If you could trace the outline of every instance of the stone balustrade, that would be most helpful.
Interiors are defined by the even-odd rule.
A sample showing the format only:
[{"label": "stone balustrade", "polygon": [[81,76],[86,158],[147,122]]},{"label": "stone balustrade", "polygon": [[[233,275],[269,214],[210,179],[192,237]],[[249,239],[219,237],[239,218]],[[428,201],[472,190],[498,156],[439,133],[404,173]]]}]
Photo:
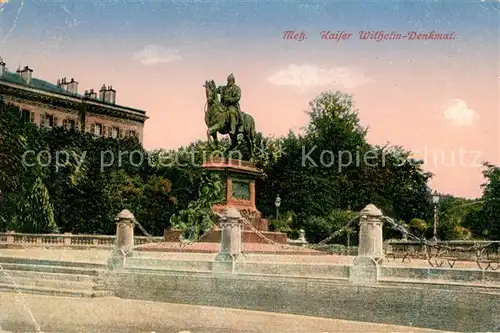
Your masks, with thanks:
[{"label": "stone balustrade", "polygon": [[[36,234],[18,233],[11,231],[4,233],[0,233],[0,247],[8,248],[31,247],[58,247],[81,248],[107,248],[112,249],[115,245],[116,235],[97,235],[75,234],[68,233],[60,234]],[[162,241],[164,237],[155,237],[151,238],[144,236],[135,236],[134,241],[135,245],[147,244],[153,241]]]}]

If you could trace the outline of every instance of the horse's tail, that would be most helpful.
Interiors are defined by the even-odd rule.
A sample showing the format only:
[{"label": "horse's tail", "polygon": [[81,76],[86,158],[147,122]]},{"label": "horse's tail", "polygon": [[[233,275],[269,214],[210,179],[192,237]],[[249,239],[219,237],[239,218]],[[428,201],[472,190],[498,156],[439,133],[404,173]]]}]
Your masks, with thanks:
[{"label": "horse's tail", "polygon": [[247,134],[252,141],[254,141],[256,133],[255,124],[254,118],[250,115],[242,112],[243,129]]}]

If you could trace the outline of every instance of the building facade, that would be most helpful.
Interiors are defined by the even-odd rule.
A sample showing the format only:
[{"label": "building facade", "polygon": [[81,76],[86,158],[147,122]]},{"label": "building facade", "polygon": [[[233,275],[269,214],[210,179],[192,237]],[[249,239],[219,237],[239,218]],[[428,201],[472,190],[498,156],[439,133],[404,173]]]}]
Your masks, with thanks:
[{"label": "building facade", "polygon": [[116,91],[110,86],[103,85],[99,91],[90,90],[80,94],[78,90],[78,82],[73,79],[62,78],[54,84],[33,77],[33,70],[27,66],[20,68],[15,72],[8,71],[5,64],[0,57],[0,94],[5,102],[18,106],[22,111],[23,119],[41,126],[50,128],[55,127],[63,127],[93,134],[99,136],[118,138],[129,136],[137,137],[142,143],[144,123],[148,118],[145,111],[128,107],[116,105]]}]

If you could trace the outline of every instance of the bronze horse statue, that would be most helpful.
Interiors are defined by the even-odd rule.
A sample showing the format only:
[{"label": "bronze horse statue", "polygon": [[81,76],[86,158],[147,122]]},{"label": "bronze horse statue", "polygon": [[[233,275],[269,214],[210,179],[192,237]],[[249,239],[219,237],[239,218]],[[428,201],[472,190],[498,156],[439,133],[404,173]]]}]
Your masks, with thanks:
[{"label": "bronze horse statue", "polygon": [[230,132],[230,123],[231,119],[229,114],[225,107],[220,103],[218,95],[216,91],[217,87],[213,79],[209,81],[205,81],[206,99],[207,99],[205,113],[205,122],[207,126],[207,138],[209,142],[213,139],[213,142],[217,143],[217,133],[224,135],[229,134],[231,141],[230,151],[237,147],[238,141],[238,134],[242,134],[250,152],[251,160],[254,156],[254,141],[256,133],[255,126],[255,122],[252,116],[243,112],[240,113],[236,134],[232,135]]}]

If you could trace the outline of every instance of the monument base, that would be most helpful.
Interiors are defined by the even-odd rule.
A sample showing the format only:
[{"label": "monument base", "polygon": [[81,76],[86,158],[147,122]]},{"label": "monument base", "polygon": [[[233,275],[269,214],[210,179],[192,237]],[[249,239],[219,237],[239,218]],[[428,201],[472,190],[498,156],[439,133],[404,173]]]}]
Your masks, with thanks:
[{"label": "monument base", "polygon": [[[212,207],[213,212],[219,214],[229,207],[233,207],[237,209],[245,220],[242,230],[243,243],[269,243],[269,240],[282,244],[287,244],[287,235],[283,233],[269,231],[269,224],[267,219],[262,218],[261,213],[256,209],[255,192],[255,181],[263,176],[263,171],[257,168],[253,163],[246,161],[231,159],[214,159],[203,164],[201,167],[208,172],[212,172],[219,175],[225,189],[224,197],[225,201]],[[221,236],[220,228],[217,227],[201,237],[200,242],[220,242]],[[180,232],[175,230],[165,230],[164,237],[166,242],[179,241]]]}]

